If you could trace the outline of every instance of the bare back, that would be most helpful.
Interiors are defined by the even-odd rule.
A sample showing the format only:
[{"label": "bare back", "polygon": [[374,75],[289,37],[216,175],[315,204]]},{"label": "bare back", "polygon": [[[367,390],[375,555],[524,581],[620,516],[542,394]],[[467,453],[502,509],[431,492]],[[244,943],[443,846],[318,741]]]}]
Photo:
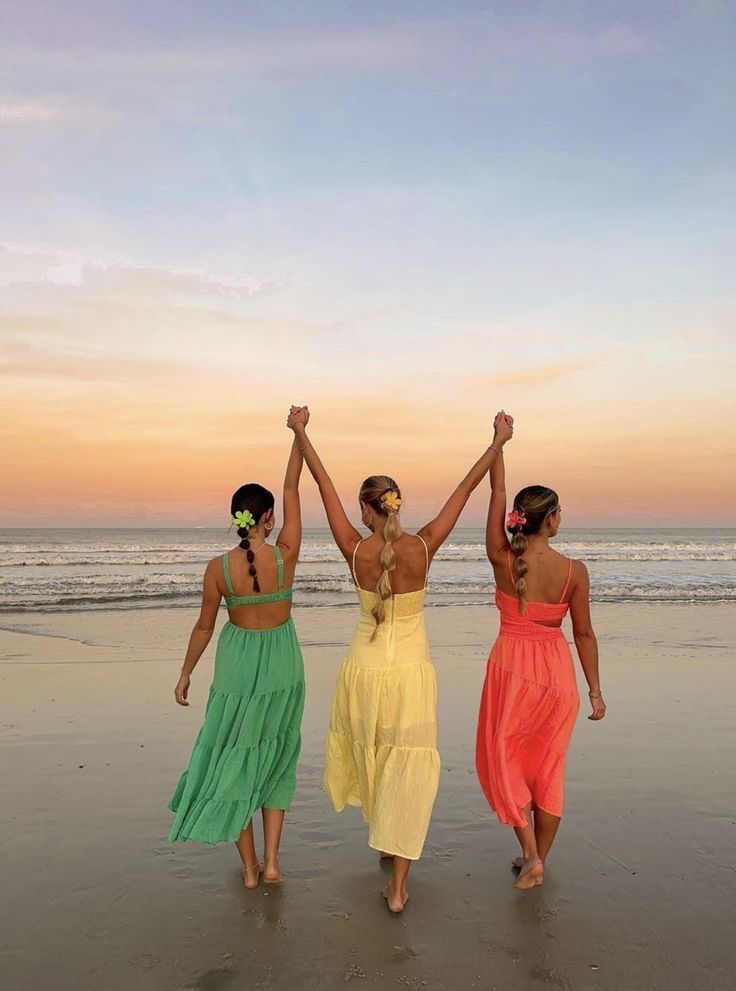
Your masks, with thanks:
[{"label": "bare back", "polygon": [[[536,549],[532,543],[523,556],[528,568],[525,578],[527,587],[526,601],[552,604],[569,601],[573,591],[575,578],[573,563],[570,559],[546,546]],[[516,591],[512,572],[514,557],[509,552],[493,562],[494,577],[497,587],[506,594],[516,596]]]},{"label": "bare back", "polygon": [[[272,545],[265,545],[262,552],[257,554],[255,559],[261,591],[259,595],[253,594],[253,580],[248,571],[249,567],[245,551],[238,547],[222,558],[222,568],[218,577],[218,587],[227,604],[230,621],[237,626],[250,629],[263,630],[279,626],[288,620],[291,610],[291,597],[285,595],[286,590],[290,591],[293,584],[296,561],[284,555],[281,580],[278,560]],[[229,564],[229,581],[232,592],[228,589],[228,576],[225,569]],[[247,599],[260,600],[248,603]]]},{"label": "bare back", "polygon": [[[396,556],[396,567],[390,572],[392,591],[396,594],[418,591],[425,587],[430,558],[423,538],[403,532],[393,545]],[[375,588],[383,572],[379,559],[385,543],[381,535],[375,534],[356,545],[354,553],[354,579],[360,588],[370,592]]]}]

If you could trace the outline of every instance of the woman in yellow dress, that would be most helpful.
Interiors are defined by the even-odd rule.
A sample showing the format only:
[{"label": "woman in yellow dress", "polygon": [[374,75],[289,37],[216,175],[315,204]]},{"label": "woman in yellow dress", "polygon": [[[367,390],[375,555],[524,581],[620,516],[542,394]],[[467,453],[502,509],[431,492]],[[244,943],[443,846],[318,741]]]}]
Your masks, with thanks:
[{"label": "woman in yellow dress", "polygon": [[350,566],[360,604],[360,613],[353,641],[339,672],[333,699],[327,743],[324,788],[337,812],[349,805],[359,806],[369,827],[369,845],[394,861],[391,879],[383,892],[392,913],[402,912],[408,898],[406,882],[411,863],[421,855],[439,783],[440,761],[436,746],[436,680],[425,629],[423,611],[430,562],[452,530],[469,497],[499,454],[491,444],[451,495],[437,517],[413,535],[403,533],[400,522],[401,490],[392,477],[377,475],[365,479],[358,495],[363,523],[373,534],[365,540],[349,521],[333,483],[307,435],[308,407],[293,407],[286,424],[293,429],[305,461],[317,483],[335,542]]}]

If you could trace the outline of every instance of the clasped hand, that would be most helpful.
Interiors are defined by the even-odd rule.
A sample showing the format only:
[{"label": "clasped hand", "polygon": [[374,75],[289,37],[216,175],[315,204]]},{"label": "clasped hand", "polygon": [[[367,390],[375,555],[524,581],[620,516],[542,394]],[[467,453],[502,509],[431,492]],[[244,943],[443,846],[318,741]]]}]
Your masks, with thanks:
[{"label": "clasped hand", "polygon": [[310,415],[308,406],[296,406],[292,405],[286,422],[287,427],[293,430],[297,424],[303,424],[305,427],[308,422]]}]

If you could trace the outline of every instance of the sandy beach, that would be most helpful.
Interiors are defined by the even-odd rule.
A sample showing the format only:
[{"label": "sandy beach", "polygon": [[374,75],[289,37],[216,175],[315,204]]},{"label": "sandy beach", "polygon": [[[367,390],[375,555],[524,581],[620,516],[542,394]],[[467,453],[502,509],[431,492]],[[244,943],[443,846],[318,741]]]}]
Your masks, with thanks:
[{"label": "sandy beach", "polygon": [[736,953],[726,922],[736,911],[736,878],[733,865],[736,724],[732,706],[735,684],[729,604],[626,604],[596,605],[608,715],[601,725],[579,719],[569,761],[566,817],[542,889],[523,895],[511,889],[510,857],[516,853],[514,834],[497,824],[477,785],[473,763],[475,716],[487,653],[498,622],[490,606],[438,606],[428,609],[428,625],[440,686],[441,787],[424,857],[411,872],[411,902],[402,917],[390,917],[379,894],[383,876],[356,809],[335,815],[321,791],[322,751],[332,684],[355,618],[352,608],[296,608],[295,620],[304,648],[309,684],[298,792],[287,822],[281,856],[288,879],[282,889],[242,891],[234,849],[166,844],[171,815],[165,807],[201,720],[214,654],[211,646],[195,674],[190,709],[176,707],[171,693],[195,609],[6,615],[0,633],[0,742],[2,746],[2,973],[7,991],[158,991],[357,987],[502,990],[544,988],[637,991],[726,988],[732,982]]}]

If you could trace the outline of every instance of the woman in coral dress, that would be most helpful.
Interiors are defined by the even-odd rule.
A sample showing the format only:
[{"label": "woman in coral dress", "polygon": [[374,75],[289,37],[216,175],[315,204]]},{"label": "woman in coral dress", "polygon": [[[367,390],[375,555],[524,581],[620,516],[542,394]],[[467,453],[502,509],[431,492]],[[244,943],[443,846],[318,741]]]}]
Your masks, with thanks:
[{"label": "woman in coral dress", "polygon": [[339,673],[333,700],[326,751],[325,790],[338,812],[348,805],[359,806],[369,827],[368,845],[393,859],[392,877],[383,893],[392,912],[402,912],[408,898],[406,883],[410,865],[421,856],[439,783],[440,761],[436,746],[436,680],[426,635],[423,612],[429,567],[435,553],[450,533],[470,495],[499,454],[490,446],[467,474],[436,518],[413,535],[402,532],[399,515],[402,498],[398,484],[388,476],[371,476],[363,482],[358,496],[363,523],[373,534],[366,539],[350,523],[333,484],[306,433],[307,409],[293,409],[287,424],[294,429],[306,463],[318,485],[335,541],[349,564],[361,607],[354,638]]},{"label": "woman in coral dress", "polygon": [[[513,510],[506,519],[505,471],[502,456],[491,466],[491,494],[486,533],[487,552],[494,571],[500,631],[489,658],[481,700],[477,733],[476,766],[482,789],[501,822],[514,827],[523,854],[513,862],[519,873],[514,886],[522,890],[542,885],[546,860],[563,815],[565,759],[580,704],[571,652],[560,626],[569,609],[576,647],[588,685],[592,711],[589,720],[602,720],[606,710],[600,688],[597,644],[590,620],[588,572],[583,563],[563,557],[548,545],[560,528],[561,510],[556,492],[539,484],[523,488],[514,499]],[[496,445],[501,451],[512,432],[513,420],[502,413],[498,415]]]}]

